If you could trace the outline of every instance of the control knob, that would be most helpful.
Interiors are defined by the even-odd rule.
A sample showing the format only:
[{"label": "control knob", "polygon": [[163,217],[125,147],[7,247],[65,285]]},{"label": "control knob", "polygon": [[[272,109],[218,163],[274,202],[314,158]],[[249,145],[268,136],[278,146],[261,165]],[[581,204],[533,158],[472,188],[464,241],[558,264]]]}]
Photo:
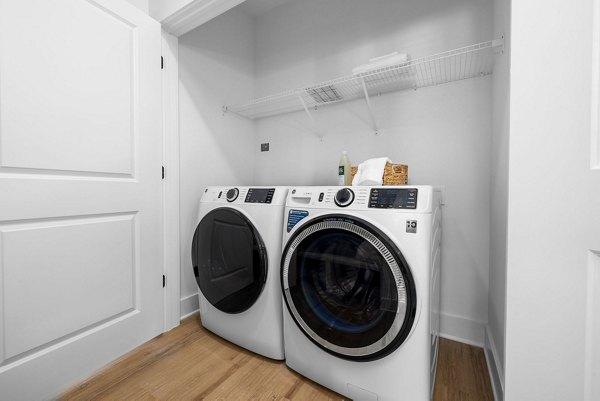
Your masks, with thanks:
[{"label": "control knob", "polygon": [[229,189],[226,194],[226,199],[228,202],[232,202],[236,200],[239,194],[239,190],[236,188],[231,188],[233,189]]},{"label": "control knob", "polygon": [[350,205],[354,200],[355,196],[353,191],[351,189],[347,188],[343,188],[339,190],[338,190],[334,198],[335,204],[341,207],[346,207]]}]

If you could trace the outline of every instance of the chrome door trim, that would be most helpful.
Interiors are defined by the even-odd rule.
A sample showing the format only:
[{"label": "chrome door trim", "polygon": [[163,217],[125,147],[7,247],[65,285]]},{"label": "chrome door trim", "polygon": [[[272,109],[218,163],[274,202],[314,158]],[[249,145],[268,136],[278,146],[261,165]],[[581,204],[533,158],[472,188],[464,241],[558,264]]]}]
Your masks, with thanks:
[{"label": "chrome door trim", "polygon": [[[283,262],[282,269],[283,292],[291,312],[298,323],[307,335],[323,347],[333,352],[350,357],[359,357],[371,355],[384,349],[392,342],[401,331],[406,315],[407,307],[405,282],[399,266],[389,249],[371,232],[350,222],[339,220],[326,220],[312,225],[299,232],[287,249]],[[290,293],[289,278],[289,267],[292,255],[303,240],[313,233],[328,229],[341,229],[358,235],[373,245],[386,261],[394,277],[398,295],[398,306],[394,320],[385,335],[376,342],[367,346],[356,348],[343,347],[329,342],[318,335],[303,320],[296,308]]]}]

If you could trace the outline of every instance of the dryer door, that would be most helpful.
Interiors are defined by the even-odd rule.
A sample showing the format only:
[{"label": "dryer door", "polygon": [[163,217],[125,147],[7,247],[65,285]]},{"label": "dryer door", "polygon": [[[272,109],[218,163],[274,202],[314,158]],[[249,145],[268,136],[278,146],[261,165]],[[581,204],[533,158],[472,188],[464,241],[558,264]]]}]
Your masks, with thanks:
[{"label": "dryer door", "polygon": [[287,307],[298,326],[313,342],[326,351],[342,358],[354,360],[371,360],[381,358],[398,348],[408,336],[415,318],[416,308],[416,292],[410,269],[400,251],[387,236],[371,224],[361,219],[338,215],[330,215],[314,219],[299,229],[288,242],[282,256],[282,286]]},{"label": "dryer door", "polygon": [[260,295],[264,286],[267,272],[267,254],[263,240],[254,226],[241,212],[231,208],[218,208],[206,214],[197,227],[193,238],[192,251],[192,260],[197,283],[204,297],[216,308],[227,313],[240,313],[251,307]]}]

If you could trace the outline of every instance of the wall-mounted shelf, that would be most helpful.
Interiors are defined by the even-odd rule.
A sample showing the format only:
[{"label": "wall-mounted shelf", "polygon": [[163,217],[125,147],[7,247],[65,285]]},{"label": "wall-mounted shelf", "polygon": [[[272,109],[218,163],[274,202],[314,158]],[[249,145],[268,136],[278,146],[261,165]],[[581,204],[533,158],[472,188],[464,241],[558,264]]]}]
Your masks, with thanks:
[{"label": "wall-mounted shelf", "polygon": [[352,75],[256,99],[247,103],[224,106],[224,111],[234,113],[250,119],[256,119],[305,109],[311,119],[313,119],[309,111],[327,105],[360,98],[365,98],[371,117],[374,131],[378,130],[371,108],[370,97],[389,92],[433,86],[454,81],[489,75],[493,70],[493,54],[503,51],[504,39],[497,39],[409,61],[405,63],[386,67],[357,75]]}]

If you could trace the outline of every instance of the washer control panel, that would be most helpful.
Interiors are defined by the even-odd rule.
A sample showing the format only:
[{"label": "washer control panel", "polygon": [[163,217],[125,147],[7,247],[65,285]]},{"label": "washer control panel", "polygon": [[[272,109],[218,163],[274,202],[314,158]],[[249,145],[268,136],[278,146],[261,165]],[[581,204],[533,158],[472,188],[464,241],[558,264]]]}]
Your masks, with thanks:
[{"label": "washer control panel", "polygon": [[272,202],[274,193],[276,188],[249,188],[245,199],[245,203],[265,203],[269,204]]},{"label": "washer control panel", "polygon": [[418,190],[415,188],[392,188],[388,189],[382,188],[373,188],[370,192],[368,208],[378,208],[387,209],[391,208],[398,209],[416,209],[417,205],[417,196]]},{"label": "washer control panel", "polygon": [[421,186],[355,186],[351,187],[329,186],[320,186],[292,187],[289,191],[285,205],[298,211],[310,208],[354,211],[365,210],[377,211],[384,210],[391,210],[407,212],[411,213],[415,211],[427,211],[431,210],[434,191],[438,191],[432,186],[425,185]]}]

